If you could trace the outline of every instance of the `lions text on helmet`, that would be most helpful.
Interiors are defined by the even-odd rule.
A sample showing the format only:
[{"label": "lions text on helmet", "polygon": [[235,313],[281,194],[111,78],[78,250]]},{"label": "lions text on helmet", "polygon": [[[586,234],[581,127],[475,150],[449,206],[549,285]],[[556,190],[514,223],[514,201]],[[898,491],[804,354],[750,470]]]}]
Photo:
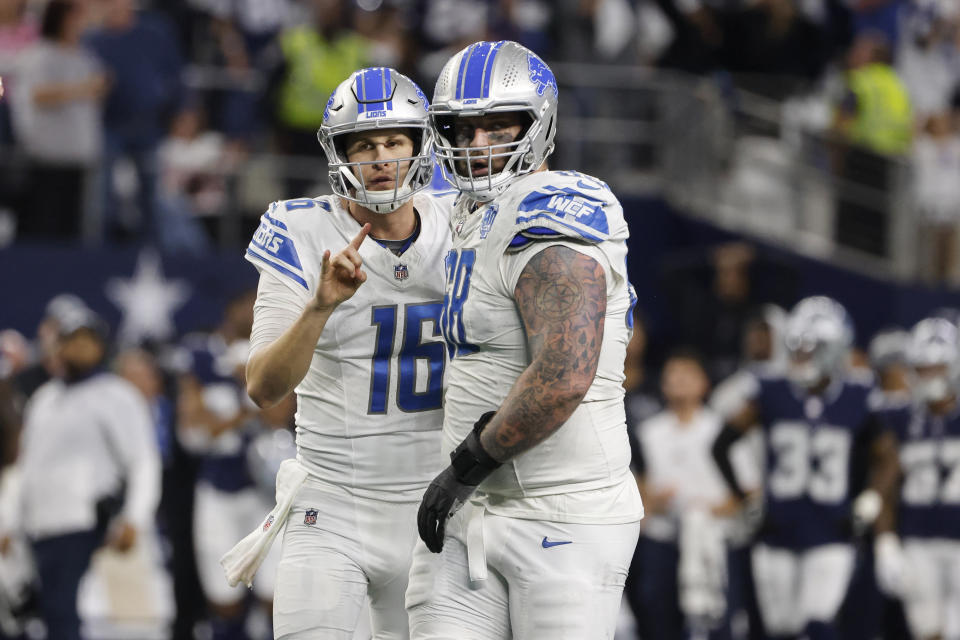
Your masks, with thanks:
[{"label": "lions text on helmet", "polygon": [[328,101],[318,139],[328,159],[330,186],[336,195],[380,214],[392,213],[431,183],[433,167],[431,156],[433,137],[425,119],[428,102],[420,88],[407,77],[390,68],[377,67],[357,71],[338,86]]},{"label": "lions text on helmet", "polygon": [[537,55],[515,42],[477,42],[451,58],[441,72],[429,113],[436,135],[437,158],[448,182],[475,201],[487,202],[502,192],[518,177],[538,170],[554,149],[558,98],[557,83],[551,70]]}]

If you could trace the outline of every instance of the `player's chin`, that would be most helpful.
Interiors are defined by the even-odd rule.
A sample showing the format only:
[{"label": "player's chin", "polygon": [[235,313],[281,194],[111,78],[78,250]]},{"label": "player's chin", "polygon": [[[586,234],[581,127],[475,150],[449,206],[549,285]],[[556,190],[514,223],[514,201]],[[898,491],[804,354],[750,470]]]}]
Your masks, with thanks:
[{"label": "player's chin", "polygon": [[396,182],[393,180],[386,181],[376,181],[369,183],[366,187],[366,191],[376,192],[392,190],[396,189]]}]

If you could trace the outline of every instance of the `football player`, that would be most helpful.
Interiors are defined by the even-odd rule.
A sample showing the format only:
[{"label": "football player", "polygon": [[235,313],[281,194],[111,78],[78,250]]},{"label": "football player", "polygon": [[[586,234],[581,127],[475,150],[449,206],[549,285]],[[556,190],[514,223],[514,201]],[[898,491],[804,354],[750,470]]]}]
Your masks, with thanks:
[{"label": "football player", "polygon": [[902,480],[900,487],[896,531],[879,535],[875,546],[878,584],[886,591],[901,598],[912,635],[919,640],[959,637],[960,633],[960,404],[960,349],[957,326],[941,317],[921,320],[911,331],[906,350],[914,402],[886,415],[897,439]]},{"label": "football player", "polygon": [[[730,419],[714,445],[714,456],[734,494],[744,497],[730,463],[729,449],[741,434],[756,424],[762,429],[767,461],[763,480],[764,520],[752,553],[752,565],[760,613],[768,635],[775,637],[796,637],[802,634],[813,640],[837,637],[834,620],[848,589],[854,567],[855,553],[852,542],[854,529],[875,521],[896,478],[895,443],[879,422],[872,406],[872,376],[846,368],[854,331],[845,309],[833,299],[820,296],[801,300],[786,318],[785,338],[789,361],[785,374],[773,372],[755,374],[745,405]],[[870,474],[857,473],[863,459]],[[861,483],[869,487],[858,493]]]},{"label": "football player", "polygon": [[296,491],[285,517],[264,520],[263,530],[286,524],[276,582],[273,625],[277,639],[350,639],[369,596],[373,637],[380,640],[408,638],[403,600],[412,550],[416,537],[416,507],[430,479],[440,467],[439,436],[445,351],[440,332],[444,258],[450,245],[449,215],[452,199],[425,193],[432,177],[432,137],[427,118],[427,98],[412,81],[389,67],[360,70],[341,83],[329,99],[318,138],[328,158],[333,196],[276,201],[264,215],[245,255],[261,272],[247,372],[248,393],[260,407],[276,403],[294,388],[297,394],[296,437],[299,465],[309,474]]},{"label": "football player", "polygon": [[[212,640],[227,640],[242,636],[248,614],[253,612],[243,589],[231,587],[224,582],[219,560],[237,539],[258,523],[269,502],[256,488],[247,466],[247,452],[257,428],[246,423],[251,417],[251,406],[243,393],[243,371],[252,321],[253,291],[245,291],[228,301],[221,324],[213,333],[187,334],[180,346],[176,361],[183,369],[178,374],[177,407],[177,435],[181,444],[198,458],[193,514],[193,543],[198,575],[207,603]],[[278,554],[274,552],[265,562],[254,590],[259,610],[268,612],[273,596],[273,580]]]},{"label": "football player", "polygon": [[441,71],[430,113],[437,140],[437,155],[448,180],[462,192],[453,216],[453,247],[446,259],[447,285],[441,321],[449,355],[442,447],[451,464],[434,479],[423,498],[418,515],[419,534],[426,545],[417,545],[407,596],[412,638],[504,639],[612,637],[625,578],[638,535],[643,506],[632,474],[624,411],[624,362],[635,297],[626,276],[627,228],[619,202],[604,182],[581,173],[548,171],[545,161],[555,146],[558,89],[553,73],[538,56],[515,42],[475,42],[452,57]]}]

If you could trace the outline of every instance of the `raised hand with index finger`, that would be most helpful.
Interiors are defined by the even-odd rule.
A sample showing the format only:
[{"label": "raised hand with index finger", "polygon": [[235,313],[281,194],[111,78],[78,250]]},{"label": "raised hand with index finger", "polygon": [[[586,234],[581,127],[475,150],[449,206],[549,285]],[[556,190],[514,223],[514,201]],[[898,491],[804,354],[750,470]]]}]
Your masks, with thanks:
[{"label": "raised hand with index finger", "polygon": [[320,309],[331,310],[352,296],[366,280],[367,276],[362,268],[363,261],[359,254],[359,249],[370,229],[370,223],[364,225],[356,236],[339,252],[331,256],[330,250],[326,250],[323,255],[320,275],[314,300],[316,306]]}]

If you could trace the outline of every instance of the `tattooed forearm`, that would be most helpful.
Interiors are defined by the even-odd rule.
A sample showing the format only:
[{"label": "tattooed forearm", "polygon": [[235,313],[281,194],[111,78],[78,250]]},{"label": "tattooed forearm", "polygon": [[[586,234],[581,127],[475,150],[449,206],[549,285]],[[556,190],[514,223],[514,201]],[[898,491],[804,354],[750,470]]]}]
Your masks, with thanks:
[{"label": "tattooed forearm", "polygon": [[594,259],[566,247],[554,246],[541,252],[531,259],[521,274],[515,289],[515,300],[524,323],[532,362],[515,383],[494,420],[489,423],[481,436],[482,445],[496,459],[504,461],[537,445],[559,429],[579,405],[594,379],[600,354],[606,309],[606,288],[604,270]]}]

